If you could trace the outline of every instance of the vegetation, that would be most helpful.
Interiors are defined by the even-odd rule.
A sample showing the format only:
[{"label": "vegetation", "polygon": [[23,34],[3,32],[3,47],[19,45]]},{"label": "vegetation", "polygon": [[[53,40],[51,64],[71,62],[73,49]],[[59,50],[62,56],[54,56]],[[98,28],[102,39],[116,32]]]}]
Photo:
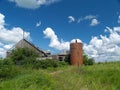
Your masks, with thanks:
[{"label": "vegetation", "polygon": [[89,58],[85,53],[83,56],[83,61],[84,65],[93,65],[94,63],[94,59],[93,58]]},{"label": "vegetation", "polygon": [[40,90],[38,89],[43,90],[52,90],[54,83],[54,82],[51,77],[51,76],[47,74],[43,74],[45,73],[39,70],[35,71],[37,70],[29,69],[19,68],[19,69],[21,72],[22,73],[18,75],[14,75],[14,77],[10,78],[0,82],[0,90]]},{"label": "vegetation", "polygon": [[[87,64],[82,66],[77,67],[73,66],[69,66],[68,63],[64,62],[59,62],[55,60],[47,60],[39,61],[34,58],[38,56],[35,54],[33,54],[30,50],[31,54],[33,55],[33,59],[31,56],[32,55],[27,54],[22,55],[21,53],[25,53],[27,51],[21,50],[20,51],[20,55],[15,53],[19,53],[16,51],[14,51],[14,55],[13,53],[10,58],[2,59],[0,61],[0,90],[120,90],[120,62],[113,62],[101,63],[92,65],[90,61],[89,63],[90,59],[92,61],[94,61],[86,56],[84,56],[84,60],[88,61],[87,62]],[[27,61],[23,63],[23,59]],[[19,65],[17,62],[19,62],[20,61]],[[15,58],[14,56],[15,54]]]},{"label": "vegetation", "polygon": [[15,64],[20,65],[27,64],[31,64],[35,62],[37,57],[39,56],[38,53],[36,53],[33,49],[27,48],[20,48],[13,50],[10,56],[10,57],[13,61]]},{"label": "vegetation", "polygon": [[0,85],[0,90],[120,90],[120,76],[119,78],[120,72],[120,62],[115,62],[117,63],[109,63],[95,64],[91,66],[85,66],[77,67],[69,66],[54,68],[40,69],[36,69],[26,68],[19,66],[15,66],[13,67],[17,69],[16,71],[20,74],[14,74],[14,77],[6,78],[8,79],[1,80]]},{"label": "vegetation", "polygon": [[37,69],[41,68],[46,69],[51,67],[52,68],[62,67],[69,64],[65,63],[67,62],[62,61],[50,60],[49,59],[47,60],[36,61],[33,67],[33,68]]},{"label": "vegetation", "polygon": [[22,71],[21,68],[24,69],[22,68],[27,69],[27,68],[34,69],[38,69],[42,68],[40,69],[55,68],[59,67],[63,66],[61,67],[68,65],[66,62],[62,61],[62,62],[54,60],[36,60],[36,59],[38,56],[38,54],[34,51],[30,49],[26,48],[20,48],[13,50],[9,58],[1,59],[0,62],[0,80],[2,80],[12,78],[17,75],[21,74]]},{"label": "vegetation", "polygon": [[[120,70],[120,61],[119,63],[115,63],[101,64],[98,65],[98,64],[91,66],[74,67],[70,67],[66,69],[62,72],[58,74],[56,74],[54,78],[55,78],[56,81],[56,90],[116,90],[120,90],[120,76],[119,78]],[[60,88],[58,89],[57,88],[58,86]]]}]

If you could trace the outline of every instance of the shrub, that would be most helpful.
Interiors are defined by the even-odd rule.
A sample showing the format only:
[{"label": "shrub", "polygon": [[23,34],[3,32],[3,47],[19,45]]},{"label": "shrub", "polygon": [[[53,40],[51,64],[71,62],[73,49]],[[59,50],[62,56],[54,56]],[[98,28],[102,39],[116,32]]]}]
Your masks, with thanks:
[{"label": "shrub", "polygon": [[15,64],[20,65],[28,64],[29,62],[29,64],[35,62],[37,56],[38,57],[39,56],[38,53],[37,53],[33,50],[29,48],[18,48],[14,50],[13,50],[10,56],[11,60],[12,59]]},{"label": "shrub", "polygon": [[4,60],[3,58],[2,64],[5,65],[14,65],[14,63],[11,58],[5,58]]},{"label": "shrub", "polygon": [[88,56],[87,55],[83,55],[83,61],[84,65],[93,65],[94,63],[94,59],[92,58],[88,58]]},{"label": "shrub", "polygon": [[15,77],[16,75],[20,74],[20,70],[19,67],[17,67],[13,65],[1,65],[0,68],[0,80],[11,78]]},{"label": "shrub", "polygon": [[49,59],[48,60],[44,60],[36,61],[34,64],[33,68],[37,69],[41,68],[46,69],[50,67],[53,68],[55,68],[67,65],[67,63],[63,61],[60,61]]}]

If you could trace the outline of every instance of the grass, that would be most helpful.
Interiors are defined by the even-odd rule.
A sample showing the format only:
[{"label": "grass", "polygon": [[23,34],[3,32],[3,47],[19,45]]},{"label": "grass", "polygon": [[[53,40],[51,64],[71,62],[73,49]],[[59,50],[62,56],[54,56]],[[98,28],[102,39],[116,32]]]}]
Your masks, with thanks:
[{"label": "grass", "polygon": [[50,75],[45,74],[45,73],[40,70],[34,70],[31,72],[26,71],[28,72],[23,74],[22,74],[15,77],[14,78],[3,81],[0,83],[0,90],[40,90],[38,89],[43,90],[52,90],[52,88],[54,84],[54,82],[50,76]]},{"label": "grass", "polygon": [[0,82],[0,90],[120,90],[120,62],[115,62],[117,63],[112,63],[96,64],[92,66],[83,66],[79,67],[69,66],[57,68],[52,68],[35,70],[31,69],[24,69],[21,74],[14,77],[10,79],[5,80]]}]

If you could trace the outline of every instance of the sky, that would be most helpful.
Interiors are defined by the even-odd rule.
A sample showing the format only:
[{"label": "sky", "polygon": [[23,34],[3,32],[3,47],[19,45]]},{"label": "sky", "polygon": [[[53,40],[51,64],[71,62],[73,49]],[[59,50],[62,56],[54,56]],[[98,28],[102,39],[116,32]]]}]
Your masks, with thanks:
[{"label": "sky", "polygon": [[88,55],[90,57],[94,58],[96,62],[111,61],[115,61],[120,60],[120,0],[0,0],[0,57],[5,57],[6,55],[6,51],[8,50],[12,47],[19,41],[23,38],[23,30],[24,32],[24,38],[31,42],[32,43],[36,46],[43,50],[49,50],[53,54],[65,51],[65,50],[69,50],[69,46],[72,40],[77,39],[81,40],[82,41],[84,53]]}]

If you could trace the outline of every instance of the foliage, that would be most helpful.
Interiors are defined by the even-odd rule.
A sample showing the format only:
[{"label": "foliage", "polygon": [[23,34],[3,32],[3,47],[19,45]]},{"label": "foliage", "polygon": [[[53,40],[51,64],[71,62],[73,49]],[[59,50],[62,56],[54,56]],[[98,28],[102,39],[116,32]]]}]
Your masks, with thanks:
[{"label": "foliage", "polygon": [[14,63],[12,64],[19,65],[20,65],[24,67],[25,68],[30,67],[36,69],[42,68],[45,69],[50,67],[55,68],[56,68],[60,66],[62,66],[68,64],[63,61],[62,63],[62,61],[60,62],[56,60],[37,60],[35,59],[39,56],[34,50],[27,48],[18,48],[14,50],[13,50],[10,56],[11,57],[6,59],[5,58],[4,63],[8,64],[6,63],[11,63],[11,65],[13,61]]},{"label": "foliage", "polygon": [[84,65],[93,65],[94,63],[94,59],[93,58],[89,58],[88,56],[84,54],[83,57],[83,61]]},{"label": "foliage", "polygon": [[13,78],[15,76],[20,74],[21,73],[20,68],[13,65],[1,65],[0,68],[0,80],[8,79],[9,78]]},{"label": "foliage", "polygon": [[34,68],[38,69],[41,68],[46,69],[52,67],[50,68],[55,68],[60,67],[66,65],[67,65],[67,63],[63,61],[59,61],[50,59],[46,60],[40,60],[36,61],[33,67]]},{"label": "foliage", "polygon": [[14,63],[11,58],[6,58],[2,60],[2,64],[5,65],[14,65]]},{"label": "foliage", "polygon": [[13,67],[15,68],[19,68],[18,71],[22,73],[15,75],[14,73],[14,77],[4,80],[0,81],[0,90],[120,90],[120,62],[115,62],[111,63],[107,63],[95,64],[91,66],[87,66],[75,67],[73,66],[61,67],[51,70],[49,68],[45,69],[30,69],[32,68],[24,69],[22,66],[21,68],[16,66]]},{"label": "foliage", "polygon": [[10,57],[13,61],[15,64],[20,65],[34,63],[36,59],[36,57],[40,56],[37,54],[39,53],[37,53],[33,50],[29,48],[25,47],[27,48],[18,48],[12,51],[11,55],[10,56]]},{"label": "foliage", "polygon": [[15,68],[11,59],[10,58],[6,58],[1,60],[0,61],[0,80],[10,78],[15,76],[13,75],[16,75],[19,71],[18,72],[17,68]]}]

